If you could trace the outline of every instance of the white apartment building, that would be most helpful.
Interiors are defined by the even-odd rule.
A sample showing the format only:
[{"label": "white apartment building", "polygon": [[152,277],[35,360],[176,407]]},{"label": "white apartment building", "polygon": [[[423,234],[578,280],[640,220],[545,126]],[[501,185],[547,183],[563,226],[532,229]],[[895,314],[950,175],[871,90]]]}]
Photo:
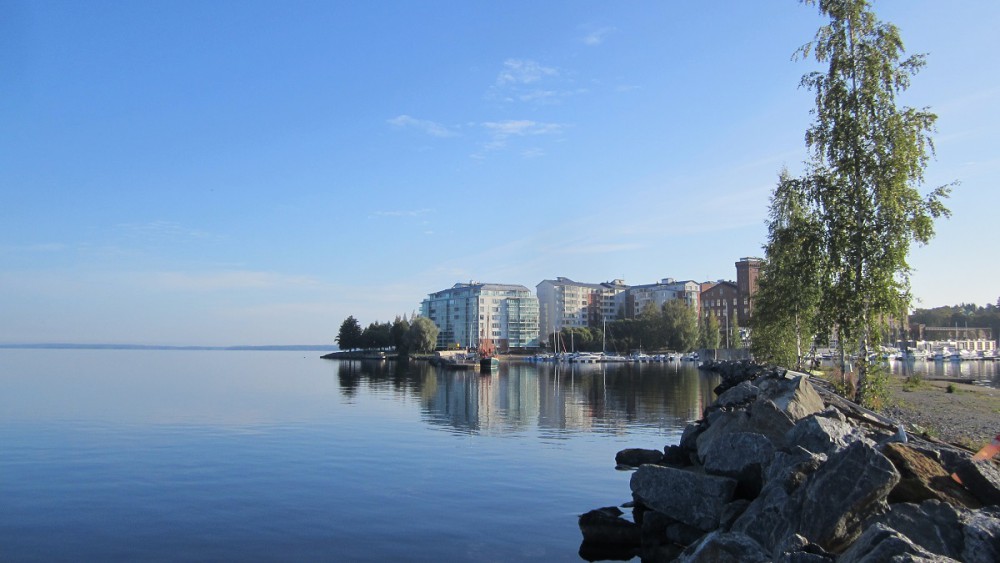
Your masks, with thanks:
[{"label": "white apartment building", "polygon": [[625,295],[629,288],[621,279],[600,283],[588,283],[576,282],[564,277],[559,277],[554,280],[544,280],[536,286],[539,308],[541,337],[543,341],[547,341],[549,335],[564,328],[595,326],[600,327],[603,321],[617,319],[625,303]]},{"label": "white apartment building", "polygon": [[489,338],[499,351],[535,348],[539,346],[539,301],[526,286],[517,285],[470,282],[457,284],[451,288],[430,294],[421,302],[421,315],[433,321],[440,331],[437,344],[439,348],[478,348],[483,340]]},{"label": "white apartment building", "polygon": [[684,300],[687,305],[700,313],[700,302],[701,284],[692,280],[678,281],[672,278],[664,278],[659,283],[633,286],[629,288],[626,303],[626,316],[633,318],[639,317],[645,308],[650,305],[659,308],[668,301],[676,299]]}]

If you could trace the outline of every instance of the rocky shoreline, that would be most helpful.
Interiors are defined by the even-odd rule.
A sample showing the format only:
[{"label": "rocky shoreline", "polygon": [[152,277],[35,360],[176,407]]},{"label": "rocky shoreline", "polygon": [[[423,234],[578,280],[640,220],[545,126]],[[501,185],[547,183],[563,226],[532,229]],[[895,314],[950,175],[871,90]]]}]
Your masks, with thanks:
[{"label": "rocky shoreline", "polygon": [[1000,561],[1000,467],[993,461],[973,461],[968,450],[907,432],[900,422],[860,407],[811,382],[809,375],[745,364],[721,365],[722,384],[716,389],[717,401],[705,411],[703,419],[687,427],[679,444],[659,450],[625,449],[615,457],[620,469],[634,470],[630,483],[632,500],[619,507],[598,508],[580,516],[579,524],[584,540],[579,553],[586,560],[629,559],[638,556],[645,562],[672,561],[699,562],[733,561],[844,562],[871,561]]}]

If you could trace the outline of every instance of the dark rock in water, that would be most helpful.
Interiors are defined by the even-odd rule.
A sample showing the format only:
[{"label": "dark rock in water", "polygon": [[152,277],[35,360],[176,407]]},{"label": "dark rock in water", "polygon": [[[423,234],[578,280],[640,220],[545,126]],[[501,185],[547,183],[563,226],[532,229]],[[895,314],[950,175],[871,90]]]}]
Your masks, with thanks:
[{"label": "dark rock in water", "polygon": [[632,475],[630,486],[634,496],[644,505],[669,517],[704,531],[710,531],[717,527],[724,505],[731,501],[736,487],[736,481],[728,478],[700,474],[675,468],[652,465],[643,465]]},{"label": "dark rock in water", "polygon": [[688,525],[681,522],[672,522],[666,527],[665,532],[666,538],[674,544],[686,546],[695,542],[705,535],[705,532],[693,526]]},{"label": "dark rock in water", "polygon": [[974,461],[966,459],[958,464],[955,472],[960,479],[962,484],[979,500],[985,505],[1000,505],[1000,469],[990,460]]},{"label": "dark rock in water", "polygon": [[677,561],[685,563],[758,563],[769,562],[773,560],[764,549],[753,539],[743,534],[734,532],[712,532],[704,537],[701,541],[684,550]]},{"label": "dark rock in water", "polygon": [[905,536],[883,524],[876,524],[865,531],[838,559],[838,563],[884,562],[899,561],[949,562],[955,560],[946,556],[936,555],[918,546]]},{"label": "dark rock in water", "polygon": [[894,465],[901,474],[901,480],[891,492],[888,499],[889,503],[918,503],[925,500],[934,499],[969,508],[980,508],[980,502],[954,480],[942,466],[928,455],[908,445],[897,443],[889,443],[883,447],[882,452]]},{"label": "dark rock in water", "polygon": [[638,467],[644,464],[655,463],[659,463],[663,460],[664,454],[659,450],[635,448],[618,451],[615,458],[616,464],[620,466],[633,467]]},{"label": "dark rock in water", "polygon": [[791,466],[793,470],[785,478],[767,482],[761,494],[734,524],[732,530],[748,534],[770,551],[776,550],[790,535],[799,534],[828,551],[836,553],[850,544],[860,533],[861,523],[884,506],[884,498],[899,480],[899,474],[889,460],[872,447],[859,442],[831,456],[811,473],[797,477],[794,471],[798,464]]},{"label": "dark rock in water", "polygon": [[689,452],[693,452],[697,450],[697,440],[707,429],[707,424],[698,423],[696,424],[688,424],[682,433],[678,447]]},{"label": "dark rock in water", "polygon": [[662,464],[680,468],[687,467],[692,465],[692,451],[680,446],[668,445],[664,449]]},{"label": "dark rock in water", "polygon": [[704,469],[707,473],[736,479],[738,483],[736,495],[742,498],[752,498],[757,496],[761,490],[763,469],[769,464],[774,455],[775,450],[769,439],[760,434],[747,432],[733,432],[721,436],[708,444],[704,451],[703,462]]},{"label": "dark rock in water", "polygon": [[616,507],[607,507],[589,511],[579,517],[578,525],[583,535],[585,543],[594,544],[636,547],[640,544],[641,536],[641,529],[637,524],[622,518],[623,512]]},{"label": "dark rock in water", "polygon": [[599,544],[583,541],[579,549],[578,554],[581,559],[592,562],[603,561],[629,561],[634,559],[639,552],[638,548],[631,546],[626,547],[604,544]]},{"label": "dark rock in water", "polygon": [[676,521],[661,513],[651,510],[645,511],[641,519],[641,537],[643,546],[649,546],[662,544],[667,542],[666,531],[667,527]]}]

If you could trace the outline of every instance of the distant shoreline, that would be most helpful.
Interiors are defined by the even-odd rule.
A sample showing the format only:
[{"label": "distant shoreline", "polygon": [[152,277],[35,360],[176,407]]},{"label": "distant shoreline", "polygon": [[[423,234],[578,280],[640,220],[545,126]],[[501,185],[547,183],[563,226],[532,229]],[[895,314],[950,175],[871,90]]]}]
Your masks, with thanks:
[{"label": "distant shoreline", "polygon": [[83,344],[61,343],[40,343],[10,344],[0,343],[0,349],[34,349],[53,350],[57,349],[70,350],[164,350],[191,351],[327,351],[336,350],[336,346],[328,345],[248,345],[226,346],[199,346],[195,345],[187,346],[124,344]]}]

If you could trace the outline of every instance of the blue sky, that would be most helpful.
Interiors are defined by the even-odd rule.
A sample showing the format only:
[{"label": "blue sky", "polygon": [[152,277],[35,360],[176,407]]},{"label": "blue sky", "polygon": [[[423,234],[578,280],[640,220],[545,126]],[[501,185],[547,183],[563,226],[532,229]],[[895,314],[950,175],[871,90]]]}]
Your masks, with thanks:
[{"label": "blue sky", "polygon": [[[782,167],[800,171],[813,97],[797,83],[816,63],[791,59],[822,23],[815,8],[792,1],[742,2],[466,1],[372,2],[7,2],[0,3],[0,342],[73,342],[230,345],[332,342],[342,320],[352,314],[364,324],[414,312],[427,294],[468,280],[534,285],[556,275],[595,283],[621,277],[631,285],[664,279],[733,279],[738,258],[762,254],[768,196]],[[901,101],[938,113],[937,155],[927,169],[925,189],[960,180],[949,205],[955,216],[939,223],[931,245],[913,250],[913,287],[922,307],[998,299],[996,237],[1000,81],[991,62],[1000,49],[1000,2],[909,0],[875,2],[879,16],[900,26],[908,51],[928,53],[928,64]]]}]

